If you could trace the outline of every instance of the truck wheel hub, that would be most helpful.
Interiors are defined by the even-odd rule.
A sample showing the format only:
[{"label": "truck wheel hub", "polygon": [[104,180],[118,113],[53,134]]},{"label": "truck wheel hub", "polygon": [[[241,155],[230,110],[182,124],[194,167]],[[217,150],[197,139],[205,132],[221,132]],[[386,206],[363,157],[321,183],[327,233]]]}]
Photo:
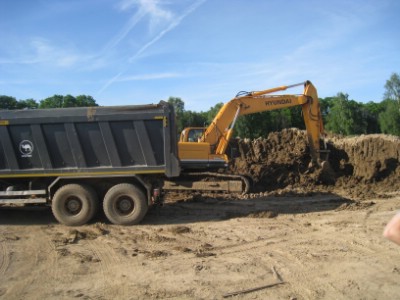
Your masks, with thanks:
[{"label": "truck wheel hub", "polygon": [[72,198],[67,201],[66,206],[67,210],[72,214],[74,214],[78,213],[81,209],[82,206],[80,200],[76,198]]},{"label": "truck wheel hub", "polygon": [[122,198],[118,201],[118,208],[121,213],[126,213],[124,214],[131,212],[133,209],[133,204],[130,198],[124,198],[126,197]]}]

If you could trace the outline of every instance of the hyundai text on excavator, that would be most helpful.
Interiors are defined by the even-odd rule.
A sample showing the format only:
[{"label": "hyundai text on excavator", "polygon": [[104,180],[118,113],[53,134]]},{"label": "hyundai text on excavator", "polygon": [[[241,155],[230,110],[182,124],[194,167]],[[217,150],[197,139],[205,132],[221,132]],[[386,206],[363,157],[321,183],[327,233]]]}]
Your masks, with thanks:
[{"label": "hyundai text on excavator", "polygon": [[[234,131],[234,127],[238,117],[245,115],[297,106],[301,106],[307,133],[312,161],[314,165],[321,165],[320,153],[327,150],[320,148],[320,138],[324,131],[317,91],[311,81],[259,91],[237,93],[235,98],[224,104],[208,127],[192,127],[186,128],[182,131],[178,145],[179,160],[183,169],[192,170],[209,170],[227,167],[229,159],[226,153],[227,148]],[[239,191],[248,192],[249,184],[245,177],[238,175],[222,175],[218,173],[204,172],[204,176],[214,176],[221,179],[213,182],[189,179],[181,182],[176,181],[164,183],[166,189],[190,189]],[[270,95],[274,93],[298,86],[304,86],[304,93],[299,95]],[[190,172],[187,176],[199,177],[201,173],[197,172]]]},{"label": "hyundai text on excavator", "polygon": [[317,93],[310,81],[304,83],[304,93],[299,95],[270,95],[275,92],[282,91],[298,85],[285,86],[257,92],[241,93],[223,106],[208,128],[186,128],[181,134],[180,141],[177,140],[174,108],[163,100],[159,104],[122,106],[0,111],[0,206],[50,206],[55,217],[61,223],[72,226],[82,225],[90,221],[101,206],[109,221],[115,224],[126,225],[140,223],[151,205],[162,202],[164,191],[172,190],[185,191],[216,191],[240,193],[249,191],[249,183],[246,177],[216,171],[227,166],[229,161],[226,152],[237,118],[243,115],[301,105],[308,135],[312,160],[317,166],[320,162],[320,153],[319,141],[323,128]]}]

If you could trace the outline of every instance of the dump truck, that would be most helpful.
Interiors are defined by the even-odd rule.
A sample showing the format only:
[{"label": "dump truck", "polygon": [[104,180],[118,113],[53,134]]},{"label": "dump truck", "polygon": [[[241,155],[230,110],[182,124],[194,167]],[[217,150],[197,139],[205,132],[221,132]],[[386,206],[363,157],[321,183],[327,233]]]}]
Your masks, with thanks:
[{"label": "dump truck", "polygon": [[[186,128],[181,134],[179,142],[176,130],[174,107],[163,100],[157,104],[122,106],[4,111],[0,111],[0,206],[11,205],[50,205],[55,217],[60,223],[71,226],[83,225],[93,218],[101,206],[108,220],[113,224],[128,225],[140,223],[151,205],[162,203],[164,191],[217,191],[243,193],[249,191],[249,181],[243,176],[217,171],[227,167],[229,159],[225,152],[236,120],[240,115],[298,105],[302,106],[313,159],[318,165],[320,156],[319,139],[323,130],[316,88],[309,81],[302,83],[305,92],[300,95],[266,95],[295,85],[238,95],[224,106],[208,128]],[[200,134],[196,141],[188,137],[194,133]]]}]

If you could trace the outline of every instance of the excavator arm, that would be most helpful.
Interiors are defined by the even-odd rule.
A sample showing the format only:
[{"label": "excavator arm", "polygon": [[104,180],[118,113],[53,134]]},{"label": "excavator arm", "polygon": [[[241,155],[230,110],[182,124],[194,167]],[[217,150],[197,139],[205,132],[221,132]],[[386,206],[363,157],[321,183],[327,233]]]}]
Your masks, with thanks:
[{"label": "excavator arm", "polygon": [[[324,132],[317,91],[310,81],[306,82],[287,86],[283,86],[267,90],[251,92],[241,92],[234,98],[225,104],[220,110],[210,125],[205,129],[203,134],[199,140],[193,143],[188,143],[183,134],[179,146],[179,154],[182,162],[189,161],[193,158],[198,162],[209,160],[207,166],[211,165],[210,161],[223,161],[227,162],[228,159],[225,154],[229,141],[232,136],[236,121],[239,116],[261,112],[286,108],[297,106],[301,106],[308,136],[312,159],[315,163],[319,163],[320,148],[319,144],[320,136]],[[303,94],[297,95],[270,95],[273,93],[286,90],[300,85],[304,85],[304,90]],[[190,128],[184,130],[185,134],[189,133]],[[200,128],[193,128],[198,131]]]}]

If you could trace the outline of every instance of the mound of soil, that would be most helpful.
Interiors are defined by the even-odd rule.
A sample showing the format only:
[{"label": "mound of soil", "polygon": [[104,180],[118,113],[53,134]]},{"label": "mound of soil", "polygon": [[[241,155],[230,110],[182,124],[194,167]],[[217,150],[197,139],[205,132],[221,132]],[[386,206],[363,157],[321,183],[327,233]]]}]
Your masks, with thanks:
[{"label": "mound of soil", "polygon": [[236,141],[233,147],[237,149],[237,156],[232,159],[230,167],[232,173],[245,175],[253,180],[253,192],[263,192],[289,188],[301,188],[305,190],[314,190],[318,187],[334,189],[341,188],[354,190],[355,196],[359,196],[365,193],[384,192],[400,190],[400,138],[386,135],[364,135],[350,138],[334,136],[330,137],[325,141],[330,152],[328,158],[330,168],[310,167],[311,157],[306,132],[295,128],[291,128],[269,134],[267,138],[260,138],[253,140],[245,139]]}]

